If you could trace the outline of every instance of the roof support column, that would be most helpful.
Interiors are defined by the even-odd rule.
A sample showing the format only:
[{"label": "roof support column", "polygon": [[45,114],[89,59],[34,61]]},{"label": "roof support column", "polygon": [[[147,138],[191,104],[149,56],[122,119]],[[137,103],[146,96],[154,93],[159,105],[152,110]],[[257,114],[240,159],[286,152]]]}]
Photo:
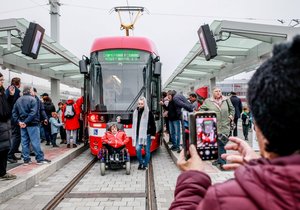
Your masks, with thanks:
[{"label": "roof support column", "polygon": [[55,79],[51,78],[51,97],[52,101],[55,106],[56,108],[57,106],[57,105],[60,100],[60,80]]},{"label": "roof support column", "polygon": [[210,94],[211,94],[213,89],[216,85],[216,77],[212,77],[214,78],[210,78]]}]

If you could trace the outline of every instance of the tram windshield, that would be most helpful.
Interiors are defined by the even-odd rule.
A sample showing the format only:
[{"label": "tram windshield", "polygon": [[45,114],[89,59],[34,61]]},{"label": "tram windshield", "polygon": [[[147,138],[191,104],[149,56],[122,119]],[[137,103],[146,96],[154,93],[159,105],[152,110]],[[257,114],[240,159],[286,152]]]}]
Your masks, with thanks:
[{"label": "tram windshield", "polygon": [[150,61],[150,53],[138,50],[116,49],[118,50],[110,50],[100,51],[92,54],[91,59],[90,82],[91,80],[90,93],[90,106],[92,110],[101,111],[126,111],[130,106],[134,99],[140,94],[143,89],[146,78],[146,72],[147,66]]}]

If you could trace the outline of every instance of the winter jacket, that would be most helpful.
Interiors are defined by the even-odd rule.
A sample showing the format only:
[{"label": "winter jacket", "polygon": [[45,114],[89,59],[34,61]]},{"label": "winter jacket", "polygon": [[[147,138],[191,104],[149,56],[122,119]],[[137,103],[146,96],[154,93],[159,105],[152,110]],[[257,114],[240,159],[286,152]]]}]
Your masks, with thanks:
[{"label": "winter jacket", "polygon": [[64,122],[66,131],[67,130],[76,130],[80,128],[79,119],[81,111],[81,106],[83,103],[83,97],[80,97],[74,104],[74,100],[68,100],[66,104],[72,104],[74,107],[75,112],[75,116],[74,117],[69,119],[64,117],[64,113],[65,113],[66,106],[63,107],[62,112],[62,122]]},{"label": "winter jacket", "polygon": [[129,142],[129,138],[127,137],[125,132],[123,131],[118,131],[116,135],[113,135],[113,133],[109,131],[108,130],[102,138],[102,141],[108,144],[114,148],[118,148],[122,146],[127,144]]},{"label": "winter jacket", "polygon": [[[147,135],[155,136],[156,132],[156,128],[154,116],[152,112],[150,110],[149,112],[147,132]],[[140,122],[144,109],[138,109],[137,124],[137,134],[135,135],[139,136],[139,132]]]},{"label": "winter jacket", "polygon": [[3,87],[0,87],[0,151],[9,150],[10,146],[10,133],[11,125],[10,121],[11,113],[10,107],[8,103],[6,95],[5,95]]},{"label": "winter jacket", "polygon": [[[13,96],[12,97],[12,101],[11,105],[12,105],[11,109],[12,111],[13,107],[17,100],[20,96],[21,92],[20,89],[15,86],[14,85],[15,89],[15,92]],[[10,94],[9,90],[10,86],[6,89],[5,93],[8,98],[10,95]]]},{"label": "winter jacket", "polygon": [[29,95],[24,95],[17,100],[13,108],[12,117],[15,123],[23,122],[28,126],[35,126],[39,125],[40,121],[40,116],[38,110],[38,104],[35,98],[35,97],[32,96],[28,94]]},{"label": "winter jacket", "polygon": [[240,118],[240,116],[242,112],[242,104],[240,98],[238,98],[238,97],[234,95],[235,96],[231,96],[230,99],[231,102],[235,109],[235,113],[234,118],[236,119]]},{"label": "winter jacket", "polygon": [[189,102],[188,101],[183,95],[179,94],[175,94],[172,99],[169,103],[168,107],[163,106],[168,110],[168,116],[170,121],[174,121],[182,119],[181,118],[181,109],[183,108],[188,111],[191,112],[193,111],[193,105]]},{"label": "winter jacket", "polygon": [[183,209],[194,210],[192,209],[203,210],[239,210],[300,210],[300,154],[296,154],[291,156],[281,157],[271,160],[263,159],[253,160],[244,166],[240,166],[235,172],[235,178],[220,184],[211,185],[210,177],[205,173],[197,171],[190,171],[184,172],[178,177],[177,184],[175,191],[175,199],[171,205],[170,210]]},{"label": "winter jacket", "polygon": [[36,96],[35,97],[35,98],[38,104],[38,112],[40,116],[40,119],[41,121],[48,120],[48,117],[45,111],[44,105],[40,99]]},{"label": "winter jacket", "polygon": [[58,120],[58,119],[51,117],[49,120],[50,125],[51,123],[51,134],[54,134],[59,132],[61,126],[63,126],[63,123],[59,123]]},{"label": "winter jacket", "polygon": [[45,112],[49,120],[50,119],[52,115],[53,114],[51,113],[56,111],[55,107],[53,103],[49,101],[45,101],[43,104]]},{"label": "winter jacket", "polygon": [[209,98],[204,101],[200,108],[200,111],[212,111],[216,112],[217,118],[217,131],[219,134],[223,133],[221,134],[229,135],[230,131],[230,122],[229,115],[234,116],[235,110],[230,100],[223,96],[222,102],[220,107],[216,104],[212,98]]}]

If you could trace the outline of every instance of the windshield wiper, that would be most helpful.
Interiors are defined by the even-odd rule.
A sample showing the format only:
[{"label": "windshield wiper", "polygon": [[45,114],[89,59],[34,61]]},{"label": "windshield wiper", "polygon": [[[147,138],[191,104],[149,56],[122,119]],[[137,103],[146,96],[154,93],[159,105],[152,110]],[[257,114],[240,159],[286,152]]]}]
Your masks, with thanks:
[{"label": "windshield wiper", "polygon": [[144,85],[139,92],[133,100],[129,106],[126,111],[128,111],[132,109],[138,99],[142,94],[144,92],[145,92],[146,89]]}]

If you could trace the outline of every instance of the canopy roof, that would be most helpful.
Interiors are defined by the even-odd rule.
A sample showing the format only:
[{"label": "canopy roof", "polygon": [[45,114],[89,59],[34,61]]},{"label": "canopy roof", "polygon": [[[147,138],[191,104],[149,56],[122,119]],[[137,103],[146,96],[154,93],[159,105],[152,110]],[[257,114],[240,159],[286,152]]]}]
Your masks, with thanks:
[{"label": "canopy roof", "polygon": [[194,88],[209,84],[210,79],[215,77],[219,81],[242,72],[247,72],[255,69],[266,59],[270,57],[274,44],[284,41],[293,37],[295,34],[300,33],[300,28],[295,28],[284,26],[279,26],[258,24],[238,22],[228,21],[214,21],[210,26],[210,27],[217,41],[217,56],[209,61],[205,60],[202,48],[198,41],[175,70],[173,73],[165,83],[163,87],[164,90],[174,89],[183,92],[188,92]]},{"label": "canopy roof", "polygon": [[78,65],[79,59],[55,41],[45,34],[42,43],[37,60],[21,54],[21,40],[20,35],[25,33],[30,23],[24,19],[7,19],[5,20],[0,20],[0,65],[4,68],[8,68],[14,71],[28,73],[28,74],[47,79],[53,78],[61,81],[61,83],[74,87],[80,88],[83,87],[83,76],[80,74]]}]

